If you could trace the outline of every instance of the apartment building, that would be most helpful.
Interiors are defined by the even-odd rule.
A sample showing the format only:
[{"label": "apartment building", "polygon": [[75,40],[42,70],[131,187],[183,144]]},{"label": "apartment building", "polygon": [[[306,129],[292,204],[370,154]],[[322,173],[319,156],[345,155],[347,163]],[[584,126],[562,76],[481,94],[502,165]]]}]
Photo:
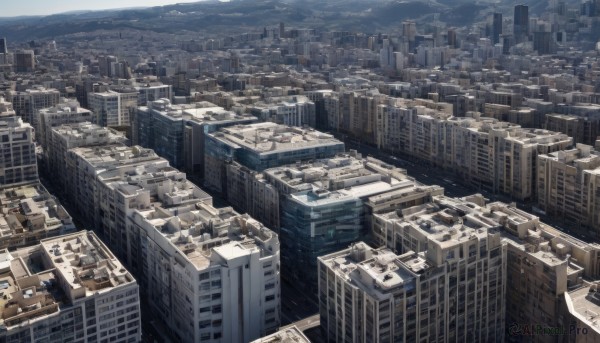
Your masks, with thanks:
[{"label": "apartment building", "polygon": [[578,144],[575,149],[565,150],[537,156],[537,183],[538,201],[537,205],[539,209],[550,215],[578,224],[578,228],[580,232],[595,237],[599,235],[598,229],[600,222],[598,202],[598,174],[600,170],[600,155],[590,146]]},{"label": "apartment building", "polygon": [[141,338],[140,304],[139,305],[138,285],[135,280],[94,233],[82,231],[74,234],[43,240],[33,247],[21,249],[10,253],[5,250],[0,253],[0,281],[4,298],[0,306],[2,328],[0,332],[0,339],[5,342],[113,342],[140,342]]},{"label": "apartment building", "polygon": [[305,126],[316,127],[316,110],[315,103],[309,100],[308,97],[301,95],[294,95],[296,96],[266,98],[263,102],[254,103],[249,109],[251,114],[262,120],[290,126]]},{"label": "apartment building", "polygon": [[590,114],[588,115],[577,115],[555,114],[554,113],[545,115],[544,129],[561,132],[573,138],[575,143],[581,143],[589,145],[594,145],[600,133],[600,116]]},{"label": "apartment building", "polygon": [[394,106],[382,105],[378,107],[378,146],[384,150],[402,152],[455,172],[469,182],[485,190],[508,194],[522,201],[531,201],[535,199],[536,182],[535,161],[537,155],[564,149],[572,144],[572,139],[565,134],[539,129],[524,129],[518,125],[489,118],[483,118],[477,113],[470,113],[471,117],[461,118],[420,106],[398,104]]},{"label": "apartment building", "polygon": [[156,153],[165,158],[175,167],[182,168],[190,172],[196,172],[203,176],[205,134],[214,132],[224,127],[255,122],[258,118],[245,114],[239,115],[208,102],[199,102],[192,104],[177,105],[173,104],[167,99],[162,99],[150,102],[146,106],[138,107],[134,117],[133,132],[132,136],[134,144],[138,144],[148,148],[152,148]]},{"label": "apartment building", "polygon": [[[444,191],[439,187],[424,187],[407,176],[404,170],[391,166],[372,158],[363,158],[353,150],[348,154],[340,154],[335,157],[267,169],[262,173],[251,172],[235,163],[228,165],[228,197],[234,205],[243,206],[256,218],[265,218],[280,235],[284,276],[308,287],[316,289],[317,283],[316,267],[317,257],[336,251],[366,236],[373,213],[395,205],[427,202],[431,195]],[[261,202],[272,206],[259,206]]]},{"label": "apartment building", "polygon": [[50,137],[52,128],[65,124],[71,124],[85,122],[89,122],[93,123],[97,122],[96,116],[90,111],[84,108],[80,107],[79,103],[75,100],[62,98],[60,102],[56,106],[48,108],[40,109],[37,113],[39,126],[36,130],[36,139],[40,145],[47,148]]},{"label": "apartment building", "polygon": [[9,91],[7,94],[8,99],[11,99],[15,112],[19,116],[37,130],[39,130],[37,111],[55,106],[59,103],[60,98],[60,94],[59,90],[46,88],[42,86],[34,86],[33,88],[22,91]]},{"label": "apartment building", "polygon": [[343,91],[325,98],[324,106],[328,116],[328,125],[332,130],[348,133],[361,140],[367,143],[374,144],[376,140],[377,109],[378,105],[384,104],[389,101],[387,96],[381,94],[376,90],[367,90]]},{"label": "apartment building", "polygon": [[247,342],[275,331],[280,325],[279,242],[277,235],[249,216],[239,214],[231,208],[213,208],[211,197],[186,179],[185,174],[175,169],[151,150],[135,146],[131,148],[118,145],[82,147],[69,150],[66,163],[73,199],[85,220],[93,225],[111,248],[138,277],[143,296],[157,313],[172,336],[183,342]]},{"label": "apartment building", "polygon": [[[557,327],[565,325],[563,313],[565,294],[585,286],[584,278],[593,280],[598,278],[600,269],[600,246],[579,241],[539,221],[537,217],[520,210],[513,206],[499,202],[486,204],[480,194],[460,199],[436,196],[431,203],[382,214],[374,214],[373,233],[387,247],[400,255],[399,260],[407,256],[419,259],[428,266],[439,266],[445,268],[442,273],[449,284],[450,293],[458,296],[457,301],[450,302],[451,318],[437,319],[437,323],[452,324],[443,331],[436,331],[437,337],[444,341],[462,340],[497,341],[520,339],[506,336],[504,326],[525,324],[530,326]],[[335,266],[343,271],[344,263],[335,264],[336,254],[320,258],[320,296],[321,318],[325,317],[330,337],[340,337],[340,332],[334,329],[343,322],[338,311],[332,310],[339,300],[331,295],[332,275],[336,273]],[[420,312],[416,314],[418,323],[431,310],[432,301],[421,303],[417,293],[416,305]],[[479,336],[484,332],[488,335],[494,331],[480,331],[482,322],[490,324],[494,321],[498,324],[495,336]],[[377,283],[364,282],[355,284],[361,294],[375,287]],[[555,337],[535,336],[535,341],[553,341]],[[453,293],[453,285],[464,283],[457,292]],[[427,330],[417,327],[416,334],[425,334]],[[473,309],[486,309],[473,315],[468,312]],[[454,262],[459,273],[454,277],[452,271]],[[477,317],[482,314],[498,316],[494,318]],[[465,289],[471,289],[466,295],[459,294]],[[480,294],[472,302],[470,298],[473,294]],[[347,250],[339,253],[342,257],[349,254]],[[346,274],[352,275],[351,268],[346,268]],[[406,327],[404,332],[411,332],[412,327]],[[365,257],[357,261],[369,261]],[[377,326],[384,323],[375,321]],[[418,275],[428,275],[422,271]]]},{"label": "apartment building", "polygon": [[39,243],[42,239],[74,232],[76,229],[70,216],[55,197],[49,194],[47,190],[39,183],[32,184],[2,189],[0,193],[0,249],[14,249]]},{"label": "apartment building", "polygon": [[252,170],[260,172],[266,169],[305,160],[331,157],[345,150],[344,143],[336,139],[331,135],[314,130],[287,126],[267,122],[244,125],[238,125],[222,128],[218,131],[207,134],[205,144],[205,166],[204,181],[206,186],[225,195],[227,191],[226,169],[226,164],[236,162]]},{"label": "apartment building", "polygon": [[91,93],[88,94],[88,107],[96,116],[97,120],[96,124],[105,127],[129,127],[131,124],[131,117],[133,112],[137,108],[138,96],[138,92],[132,88],[130,89],[122,89],[118,91],[110,90],[105,92]]},{"label": "apartment building", "polygon": [[37,162],[35,153],[34,130],[30,124],[26,123],[19,117],[14,115],[14,112],[8,110],[0,114],[0,151],[1,155],[0,162],[0,189],[38,181],[38,175]]},{"label": "apartment building", "polygon": [[[430,239],[431,246],[425,255],[413,252],[397,255],[387,248],[373,249],[361,241],[347,249],[330,255],[319,257],[319,300],[321,325],[325,332],[327,342],[361,342],[472,341],[503,342],[505,306],[501,298],[506,285],[499,234],[473,231],[466,237],[443,238],[449,233],[440,232],[439,237]],[[462,251],[470,252],[469,259],[449,255]]]},{"label": "apartment building", "polygon": [[81,147],[88,147],[101,146],[113,144],[119,145],[126,141],[126,138],[120,133],[112,129],[106,128],[87,122],[66,124],[52,128],[44,146],[45,166],[48,173],[53,176],[53,183],[66,195],[74,195],[68,191],[75,189],[69,186],[73,180],[70,177],[72,176],[66,165],[67,157],[70,149]]},{"label": "apartment building", "polygon": [[175,336],[183,342],[248,342],[276,331],[280,323],[280,310],[279,243],[277,235],[247,215],[239,215],[230,208],[217,209],[206,203],[199,203],[172,207],[157,205],[153,207],[136,209],[130,217],[128,230],[139,245],[132,244],[132,252],[141,263],[140,282],[153,309]]}]

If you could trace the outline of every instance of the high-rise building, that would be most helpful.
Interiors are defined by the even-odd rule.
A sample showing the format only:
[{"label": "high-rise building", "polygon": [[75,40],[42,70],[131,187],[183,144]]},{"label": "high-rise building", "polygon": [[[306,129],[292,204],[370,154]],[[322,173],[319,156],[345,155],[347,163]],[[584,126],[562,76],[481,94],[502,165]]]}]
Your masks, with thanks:
[{"label": "high-rise building", "polygon": [[35,54],[33,50],[19,50],[14,53],[14,68],[16,72],[21,73],[19,72],[29,73],[34,71],[36,66]]},{"label": "high-rise building", "polygon": [[126,139],[123,135],[115,130],[98,126],[98,125],[87,122],[66,124],[52,128],[43,147],[44,151],[45,163],[46,170],[48,174],[53,176],[53,184],[57,186],[56,189],[68,198],[74,194],[69,192],[74,190],[72,175],[66,165],[67,158],[69,150],[80,147],[85,147],[104,146],[113,144],[117,145],[125,143]]},{"label": "high-rise building", "polygon": [[8,46],[7,41],[5,37],[1,38],[0,39],[0,54],[8,54]]},{"label": "high-rise building", "polygon": [[84,108],[82,108],[76,100],[72,99],[61,98],[61,101],[56,106],[38,110],[36,114],[39,125],[36,131],[36,139],[40,145],[45,148],[49,145],[47,141],[50,137],[52,128],[65,124],[79,123],[84,122],[97,122],[95,115],[90,111]]},{"label": "high-rise building", "polygon": [[590,146],[578,144],[575,149],[560,151],[537,156],[538,197],[537,206],[547,214],[578,224],[580,232],[595,237],[600,236],[598,229],[600,222],[599,212],[600,188],[599,179],[600,165],[600,154]]},{"label": "high-rise building", "polygon": [[56,106],[60,100],[60,93],[57,89],[47,88],[40,86],[35,86],[24,91],[11,91],[8,93],[12,100],[13,106],[16,113],[19,116],[25,121],[32,125],[34,129],[39,130],[38,116],[37,112],[42,109]]},{"label": "high-rise building", "polygon": [[523,4],[514,6],[513,32],[514,38],[517,44],[523,42],[528,41],[529,35],[529,6]]},{"label": "high-rise building", "polygon": [[14,249],[39,243],[40,239],[71,233],[76,229],[70,216],[54,196],[53,198],[39,182],[20,186],[2,189],[0,193],[0,249]]},{"label": "high-rise building", "polygon": [[556,43],[554,40],[554,33],[550,32],[537,32],[537,31],[533,33],[533,49],[540,55],[553,53],[556,49]]},{"label": "high-rise building", "polygon": [[[505,259],[498,251],[502,249],[499,233],[473,232],[468,240],[448,239],[431,237],[429,249],[425,256],[414,252],[397,255],[386,248],[372,249],[363,242],[354,244],[351,248],[319,258],[319,297],[321,325],[324,330],[328,342],[352,341],[391,342],[443,341],[472,341],[503,342],[505,307],[502,295],[506,284],[503,266]],[[470,252],[465,257],[447,256],[456,251]]]},{"label": "high-rise building", "polygon": [[156,101],[161,99],[165,99],[172,100],[173,95],[172,86],[170,85],[165,85],[159,82],[153,82],[134,86],[138,93],[138,106],[148,106],[149,102]]},{"label": "high-rise building", "polygon": [[503,25],[503,17],[501,13],[493,13],[492,32],[492,44],[496,44],[500,43],[500,36],[502,35]]},{"label": "high-rise building", "polygon": [[84,231],[69,235],[42,240],[37,246],[9,252],[5,250],[0,253],[0,283],[5,298],[0,307],[2,326],[0,338],[3,342],[99,342],[103,340],[125,342],[141,342],[140,299],[138,293],[138,285],[132,276],[94,233]]},{"label": "high-rise building", "polygon": [[88,107],[96,116],[97,120],[96,124],[107,127],[129,127],[131,123],[130,120],[132,113],[137,109],[138,96],[138,92],[134,88],[129,89],[123,89],[118,92],[111,90],[99,93],[88,93]]},{"label": "high-rise building", "polygon": [[305,96],[299,96],[276,97],[271,98],[267,101],[263,101],[255,103],[249,108],[251,114],[264,121],[269,121],[280,124],[291,126],[296,126],[300,127],[305,126],[315,127],[316,123],[316,112],[315,103],[311,101]]},{"label": "high-rise building", "polygon": [[206,186],[225,195],[227,191],[226,165],[235,161],[251,170],[259,172],[266,169],[305,160],[332,157],[345,151],[344,143],[336,139],[332,135],[305,128],[291,127],[268,122],[227,127],[206,135],[205,146],[205,152],[204,181]]},{"label": "high-rise building", "polygon": [[[472,113],[472,118],[453,117],[447,113],[418,106],[397,105],[379,105],[377,120],[377,138],[379,147],[392,151],[400,151],[430,162],[458,172],[480,188],[512,195],[520,200],[534,200],[536,185],[535,159],[537,155],[564,149],[572,144],[572,139],[564,134],[540,129],[524,129],[517,125],[488,118],[482,118],[478,113]],[[512,102],[513,93],[496,92],[490,99],[498,103],[508,104]]]},{"label": "high-rise building", "polygon": [[192,104],[174,105],[167,99],[162,99],[155,101],[149,102],[147,106],[138,107],[134,115],[132,130],[132,143],[153,149],[157,154],[167,159],[172,166],[184,169],[189,172],[197,172],[203,176],[205,135],[224,127],[255,122],[257,118],[247,114],[238,114],[224,109],[208,102],[200,102]]},{"label": "high-rise building", "polygon": [[[38,176],[37,161],[35,152],[34,131],[31,125],[24,123],[22,119],[15,115],[11,108],[0,114],[0,151],[2,151],[2,158],[0,158],[0,189],[34,182],[38,180]],[[0,98],[0,104],[3,104],[3,98]]]},{"label": "high-rise building", "polygon": [[385,223],[384,239],[386,247],[375,250],[360,242],[348,249],[319,258],[319,299],[321,323],[328,341],[418,341],[422,340],[499,342],[523,338],[507,328],[517,325],[533,327],[569,327],[572,317],[578,318],[584,304],[568,301],[569,297],[580,298],[574,291],[590,285],[582,279],[596,279],[600,276],[599,245],[584,243],[539,221],[537,217],[503,203],[486,203],[481,195],[458,199],[435,195],[431,203],[375,216]]},{"label": "high-rise building", "polygon": [[231,208],[213,208],[211,197],[186,179],[184,174],[170,166],[166,160],[158,157],[152,150],[118,145],[72,148],[66,155],[65,172],[72,185],[68,186],[84,220],[94,226],[114,252],[139,279],[142,294],[172,336],[181,342],[248,342],[275,331],[280,325],[279,243],[278,236],[248,215],[240,215]]},{"label": "high-rise building", "polygon": [[316,289],[317,285],[316,265],[318,256],[333,252],[365,237],[368,231],[373,214],[393,208],[398,209],[428,202],[432,196],[444,193],[442,188],[435,186],[423,186],[407,176],[404,170],[398,169],[372,158],[362,158],[352,153],[306,163],[299,163],[265,170],[259,178],[237,173],[239,164],[234,163],[227,166],[228,176],[228,200],[258,218],[264,218],[263,222],[267,223],[279,231],[282,248],[283,276],[305,287]]}]

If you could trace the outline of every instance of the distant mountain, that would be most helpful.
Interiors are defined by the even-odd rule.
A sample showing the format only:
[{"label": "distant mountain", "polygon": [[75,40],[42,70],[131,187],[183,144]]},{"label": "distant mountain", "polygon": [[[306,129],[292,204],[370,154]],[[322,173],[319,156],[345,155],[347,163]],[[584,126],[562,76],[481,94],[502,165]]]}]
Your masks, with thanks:
[{"label": "distant mountain", "polygon": [[[281,21],[293,26],[324,28],[354,31],[375,32],[384,30],[391,27],[399,27],[402,20],[431,18],[431,14],[438,13],[441,20],[456,26],[469,25],[494,9],[509,14],[515,3],[511,0],[428,0],[408,0],[402,1],[390,0],[235,0],[227,2],[209,0],[193,3],[188,3],[156,7],[98,11],[82,11],[39,17],[0,18],[0,36],[6,36],[12,41],[25,41],[55,37],[80,32],[89,32],[101,29],[120,29],[127,28],[175,33],[182,31],[216,31],[237,26],[246,27],[258,27],[276,24]],[[532,13],[541,12],[549,6],[549,0],[520,0],[521,3],[530,4]]]}]

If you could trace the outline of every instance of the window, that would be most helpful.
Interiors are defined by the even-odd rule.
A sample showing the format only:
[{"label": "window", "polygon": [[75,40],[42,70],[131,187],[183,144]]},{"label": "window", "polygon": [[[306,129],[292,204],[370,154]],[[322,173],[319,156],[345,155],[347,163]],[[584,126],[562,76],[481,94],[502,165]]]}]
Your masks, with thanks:
[{"label": "window", "polygon": [[265,297],[265,301],[267,302],[271,301],[275,299],[275,296],[273,295],[269,295]]},{"label": "window", "polygon": [[199,329],[202,329],[207,328],[211,326],[211,321],[209,320],[203,320],[205,321],[200,321],[199,324]]},{"label": "window", "polygon": [[204,272],[199,275],[199,279],[200,281],[207,280],[211,277],[210,276],[209,272]]},{"label": "window", "polygon": [[214,307],[213,305],[212,312],[214,314],[221,313],[221,305],[215,305]]},{"label": "window", "polygon": [[212,294],[212,300],[217,300],[221,298],[221,293],[216,293]]}]

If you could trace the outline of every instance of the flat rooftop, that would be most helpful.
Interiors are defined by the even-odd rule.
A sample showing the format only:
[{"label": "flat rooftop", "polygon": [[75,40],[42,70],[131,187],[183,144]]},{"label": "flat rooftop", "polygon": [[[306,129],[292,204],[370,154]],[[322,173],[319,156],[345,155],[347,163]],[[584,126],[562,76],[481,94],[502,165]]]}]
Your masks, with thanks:
[{"label": "flat rooftop", "polygon": [[194,205],[170,209],[166,209],[156,206],[151,209],[139,212],[148,228],[152,228],[169,240],[199,271],[227,260],[232,260],[259,251],[262,257],[271,255],[275,244],[279,244],[277,235],[257,221],[246,214],[240,215],[230,207],[216,208],[204,202],[199,202]]},{"label": "flat rooftop", "polygon": [[220,130],[209,135],[222,142],[235,148],[242,148],[257,153],[274,153],[283,151],[298,150],[315,147],[334,145],[343,146],[344,143],[336,139],[332,135],[320,132],[313,129],[294,127],[267,122],[243,125],[237,125],[220,129]]},{"label": "flat rooftop", "polygon": [[21,249],[11,253],[0,251],[0,295],[0,323],[9,327],[57,313],[64,306],[68,306],[89,296],[110,290],[115,287],[135,283],[134,279],[122,265],[92,232],[81,232],[42,241],[37,246]]},{"label": "flat rooftop", "polygon": [[71,217],[61,205],[57,199],[48,193],[48,192],[40,183],[36,183],[17,187],[4,189],[0,193],[0,245],[4,248],[8,248],[12,245],[22,245],[18,238],[22,237],[25,242],[27,236],[44,238],[49,235],[56,235],[75,230]]}]

